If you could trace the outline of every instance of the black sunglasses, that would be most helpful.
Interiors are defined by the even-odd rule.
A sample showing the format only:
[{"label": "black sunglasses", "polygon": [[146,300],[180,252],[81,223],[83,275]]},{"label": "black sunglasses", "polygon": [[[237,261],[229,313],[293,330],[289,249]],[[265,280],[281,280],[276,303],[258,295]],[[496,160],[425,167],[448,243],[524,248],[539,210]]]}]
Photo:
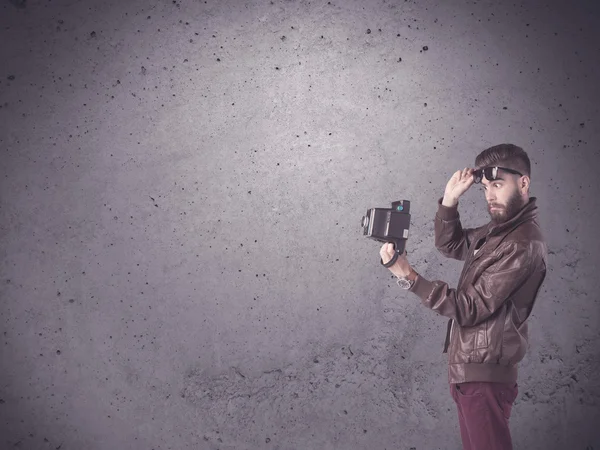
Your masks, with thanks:
[{"label": "black sunglasses", "polygon": [[483,175],[489,181],[494,181],[498,176],[498,169],[504,170],[504,171],[522,176],[524,176],[521,173],[515,170],[503,167],[487,167],[476,170],[473,173],[474,179],[474,183],[481,183]]}]

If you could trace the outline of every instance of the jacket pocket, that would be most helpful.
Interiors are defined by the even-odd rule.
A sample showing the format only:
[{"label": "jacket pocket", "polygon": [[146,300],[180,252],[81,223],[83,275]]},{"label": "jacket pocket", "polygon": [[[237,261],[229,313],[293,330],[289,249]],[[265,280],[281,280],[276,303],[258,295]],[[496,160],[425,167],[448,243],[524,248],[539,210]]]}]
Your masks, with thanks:
[{"label": "jacket pocket", "polygon": [[474,350],[480,349],[484,349],[489,346],[488,333],[488,321],[485,321],[477,327],[474,338]]},{"label": "jacket pocket", "polygon": [[482,363],[487,357],[490,342],[489,337],[488,322],[486,321],[476,326],[470,327],[462,327],[455,324],[450,343],[451,354],[450,357],[450,363]]}]

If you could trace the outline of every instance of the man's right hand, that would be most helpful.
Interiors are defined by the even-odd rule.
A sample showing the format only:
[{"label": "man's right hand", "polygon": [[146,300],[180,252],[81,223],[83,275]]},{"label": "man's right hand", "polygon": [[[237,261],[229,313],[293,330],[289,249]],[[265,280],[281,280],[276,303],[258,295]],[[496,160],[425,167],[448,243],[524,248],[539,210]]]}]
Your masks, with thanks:
[{"label": "man's right hand", "polygon": [[459,197],[467,191],[474,182],[474,178],[473,175],[474,169],[468,168],[464,168],[463,170],[459,170],[453,174],[446,187],[442,205],[452,207],[457,205]]}]

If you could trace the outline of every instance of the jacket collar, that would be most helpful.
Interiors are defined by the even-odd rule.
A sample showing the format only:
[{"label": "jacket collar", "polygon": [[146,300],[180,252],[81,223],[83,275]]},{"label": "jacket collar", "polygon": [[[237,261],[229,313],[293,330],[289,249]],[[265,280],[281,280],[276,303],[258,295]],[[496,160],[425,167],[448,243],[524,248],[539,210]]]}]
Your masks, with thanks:
[{"label": "jacket collar", "polygon": [[512,229],[525,222],[537,219],[538,208],[536,204],[537,197],[530,197],[529,202],[512,218],[504,223],[493,225],[491,221],[489,222],[487,234],[490,236],[497,235],[507,230]]}]

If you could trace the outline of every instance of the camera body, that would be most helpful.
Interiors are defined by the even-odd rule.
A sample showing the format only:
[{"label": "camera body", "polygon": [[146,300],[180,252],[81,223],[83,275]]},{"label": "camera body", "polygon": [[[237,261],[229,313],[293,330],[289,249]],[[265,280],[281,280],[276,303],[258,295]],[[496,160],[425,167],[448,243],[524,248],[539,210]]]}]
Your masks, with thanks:
[{"label": "camera body", "polygon": [[368,209],[366,214],[362,219],[363,235],[375,240],[386,243],[390,242],[394,244],[396,253],[401,255],[405,251],[406,243],[409,235],[410,221],[410,201],[406,200],[400,200],[391,203],[391,208],[374,208]]}]

